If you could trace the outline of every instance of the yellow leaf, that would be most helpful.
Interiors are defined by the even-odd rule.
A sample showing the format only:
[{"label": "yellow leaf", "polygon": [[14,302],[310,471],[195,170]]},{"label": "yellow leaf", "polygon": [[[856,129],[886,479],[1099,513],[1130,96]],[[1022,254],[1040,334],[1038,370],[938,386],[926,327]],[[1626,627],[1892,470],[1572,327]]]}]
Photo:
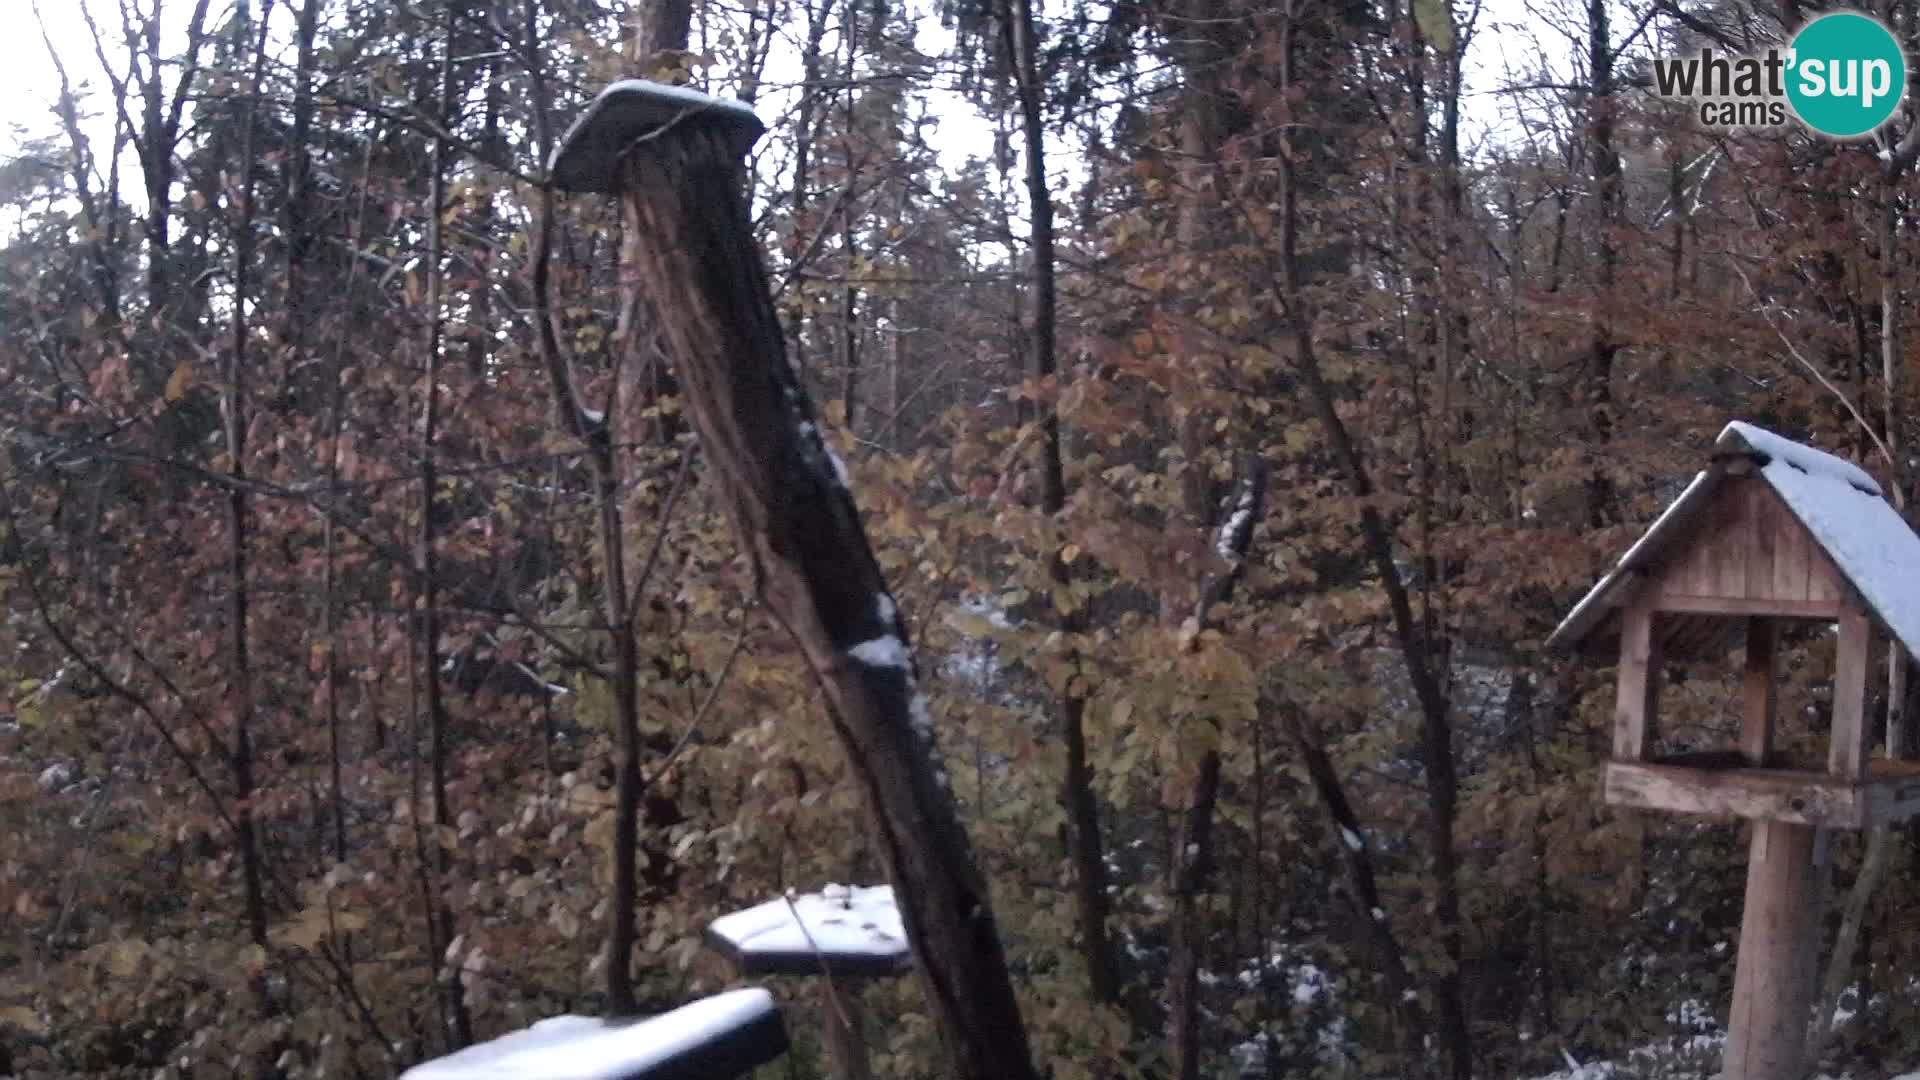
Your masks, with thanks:
[{"label": "yellow leaf", "polygon": [[0,1026],[16,1027],[34,1035],[45,1035],[48,1029],[35,1011],[25,1006],[0,1007]]},{"label": "yellow leaf", "polygon": [[106,959],[106,968],[114,977],[124,979],[133,977],[138,971],[141,961],[147,953],[147,944],[139,939],[128,939],[111,944]]},{"label": "yellow leaf", "polygon": [[169,403],[177,402],[194,385],[194,370],[190,361],[181,360],[170,375],[164,390],[164,400]]}]

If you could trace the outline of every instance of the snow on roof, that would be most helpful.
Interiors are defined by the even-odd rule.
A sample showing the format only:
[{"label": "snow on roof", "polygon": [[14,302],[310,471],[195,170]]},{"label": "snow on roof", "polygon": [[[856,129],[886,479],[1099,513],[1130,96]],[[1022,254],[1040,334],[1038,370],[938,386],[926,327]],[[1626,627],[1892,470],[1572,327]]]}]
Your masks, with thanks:
[{"label": "snow on roof", "polygon": [[604,193],[619,190],[619,160],[637,142],[682,121],[697,116],[732,133],[742,155],[765,129],[752,108],[742,102],[712,96],[688,88],[629,78],[608,85],[569,128],[554,151],[548,164],[550,179],[560,190]]},{"label": "snow on roof", "polygon": [[819,892],[779,898],[713,920],[707,931],[708,940],[731,956],[744,974],[781,974],[892,975],[905,971],[910,963],[910,948],[891,886],[864,887],[829,884]]},{"label": "snow on roof", "polygon": [[1741,456],[1760,464],[1760,475],[1815,540],[1880,623],[1912,652],[1920,655],[1920,538],[1883,496],[1880,486],[1857,465],[1748,423],[1736,421],[1727,425],[1714,442],[1715,467],[1700,473],[1599,583],[1581,600],[1549,638],[1549,644],[1564,647],[1579,646],[1623,595],[1622,585],[1637,570],[1650,564],[1709,500],[1724,474],[1719,462]]},{"label": "snow on roof", "polygon": [[659,1016],[636,1021],[615,1021],[571,1015],[542,1020],[530,1027],[414,1067],[401,1080],[651,1080],[708,1080],[741,1075],[786,1051],[787,1037],[771,995],[763,989],[740,989],[705,998]]},{"label": "snow on roof", "polygon": [[1870,495],[1880,496],[1884,493],[1872,477],[1855,465],[1828,453],[1787,439],[1767,430],[1742,421],[1733,421],[1726,426],[1716,440],[1716,452],[1745,452],[1780,462],[1809,475],[1839,480]]},{"label": "snow on roof", "polygon": [[1920,540],[1897,511],[1876,492],[1871,494],[1831,476],[1805,470],[1784,457],[1775,457],[1761,470],[1768,483],[1808,530],[1888,631],[1900,639],[1910,653],[1920,654]]}]

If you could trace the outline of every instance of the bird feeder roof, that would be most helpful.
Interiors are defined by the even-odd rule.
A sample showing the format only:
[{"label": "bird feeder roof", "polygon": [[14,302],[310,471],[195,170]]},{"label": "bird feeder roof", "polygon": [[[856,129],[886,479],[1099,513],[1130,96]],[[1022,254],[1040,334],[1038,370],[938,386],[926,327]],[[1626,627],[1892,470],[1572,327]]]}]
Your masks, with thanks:
[{"label": "bird feeder roof", "polygon": [[527,1028],[417,1066],[403,1074],[402,1080],[503,1080],[532,1077],[548,1080],[717,1080],[740,1076],[784,1053],[789,1044],[786,1032],[770,993],[762,989],[740,989],[704,998],[664,1014],[645,1019],[625,1021],[568,1015],[543,1020]]},{"label": "bird feeder roof", "polygon": [[862,887],[829,884],[819,892],[778,898],[713,920],[706,933],[710,945],[729,956],[743,975],[818,975],[880,977],[902,974],[911,967],[911,952],[891,886]]},{"label": "bird feeder roof", "polygon": [[617,81],[604,89],[566,132],[548,164],[552,184],[564,191],[610,193],[620,190],[620,160],[634,145],[680,124],[709,125],[728,135],[742,155],[766,129],[751,107],[738,101],[716,97],[687,88],[637,79]]},{"label": "bird feeder roof", "polygon": [[1729,423],[1715,441],[1710,462],[1619,561],[1568,614],[1547,641],[1553,647],[1611,654],[1617,647],[1620,623],[1617,613],[1640,578],[1667,562],[1703,534],[1702,527],[1724,486],[1738,473],[1754,472],[1854,594],[1860,607],[1911,652],[1920,654],[1920,538],[1884,497],[1878,484],[1860,468],[1837,457],[1744,422]]}]

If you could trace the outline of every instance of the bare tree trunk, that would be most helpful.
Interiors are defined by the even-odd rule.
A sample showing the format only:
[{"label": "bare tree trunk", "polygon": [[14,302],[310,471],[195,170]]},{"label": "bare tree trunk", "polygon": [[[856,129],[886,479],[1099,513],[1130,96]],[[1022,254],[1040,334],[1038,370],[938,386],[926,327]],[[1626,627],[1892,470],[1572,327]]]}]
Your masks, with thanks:
[{"label": "bare tree trunk", "polygon": [[[1199,970],[1206,929],[1199,910],[1201,897],[1211,890],[1215,859],[1211,835],[1223,761],[1217,744],[1223,735],[1217,722],[1210,720],[1214,744],[1202,752],[1185,787],[1185,802],[1181,810],[1169,876],[1173,905],[1167,993],[1169,1011],[1168,1044],[1175,1080],[1198,1080],[1200,1075]],[[1212,547],[1229,565],[1228,571],[1200,584],[1191,633],[1184,647],[1191,652],[1198,648],[1199,633],[1210,625],[1211,609],[1229,600],[1243,572],[1255,528],[1264,516],[1267,464],[1258,454],[1247,454],[1240,464],[1238,481]]]},{"label": "bare tree trunk", "polygon": [[869,821],[897,896],[932,1019],[958,1080],[1035,1080],[1027,1040],[986,889],[962,827],[911,653],[906,627],[871,552],[841,467],[822,438],[809,399],[789,366],[763,263],[751,236],[738,137],[695,118],[634,145],[619,176],[634,263],[624,277],[645,291],[672,347],[691,416],[767,608],[793,637],[822,686],[831,717],[869,810]]},{"label": "bare tree trunk", "polygon": [[1367,928],[1367,944],[1383,983],[1383,1004],[1394,1018],[1404,1049],[1414,1061],[1418,1059],[1425,1020],[1421,1015],[1402,946],[1395,936],[1377,883],[1371,847],[1331,760],[1308,718],[1291,704],[1277,704],[1277,709],[1338,838],[1358,917]]},{"label": "bare tree trunk", "polygon": [[231,484],[228,496],[230,597],[228,613],[230,640],[230,690],[235,728],[230,759],[235,788],[234,815],[245,893],[245,915],[251,940],[264,949],[267,945],[267,912],[254,806],[255,785],[253,736],[254,702],[253,671],[249,648],[250,586],[248,578],[250,509],[246,482],[247,424],[245,382],[248,332],[247,305],[254,251],[254,149],[258,123],[258,91],[264,75],[266,27],[272,4],[269,0],[262,12],[249,85],[243,130],[238,218],[232,224],[234,298],[224,394],[225,431]]},{"label": "bare tree trunk", "polygon": [[[1816,1060],[1837,1034],[1837,1013],[1853,971],[1854,955],[1869,905],[1886,877],[1893,850],[1893,830],[1883,825],[1868,832],[1862,865],[1847,898],[1820,989],[1819,1008],[1808,1042],[1808,1060]],[[1906,487],[1898,473],[1899,422],[1897,392],[1900,364],[1900,293],[1897,262],[1899,181],[1906,162],[1889,160],[1881,188],[1883,206],[1880,225],[1881,345],[1884,392],[1884,441],[1897,473],[1888,486],[1896,506],[1905,511]],[[1887,756],[1896,759],[1910,758],[1906,713],[1909,666],[1907,654],[1896,637],[1888,642],[1888,698],[1884,737]]]},{"label": "bare tree trunk", "polygon": [[[549,293],[555,199],[550,186],[540,192],[530,258],[538,349],[549,374],[551,390],[562,423],[586,446],[593,475],[601,564],[602,612],[613,653],[613,668],[608,675],[615,707],[614,726],[618,736],[613,881],[606,940],[605,973],[609,1012],[617,1016],[638,1013],[631,963],[637,935],[639,819],[646,781],[639,764],[644,750],[639,724],[639,665],[632,594],[629,590],[620,500],[620,477],[613,449],[621,377],[611,381],[611,398],[596,416],[581,403],[568,361],[561,351]],[[534,125],[542,162],[550,160],[552,143],[548,88],[538,37],[539,0],[526,0],[524,27],[534,101]],[[630,323],[621,334],[622,365],[635,365],[634,346],[640,335]],[[621,256],[628,266],[647,242],[628,225]],[[645,305],[637,295],[621,305],[630,320]]]},{"label": "bare tree trunk", "polygon": [[[447,719],[441,677],[436,515],[440,361],[444,345],[444,232],[442,221],[449,152],[445,137],[434,139],[427,205],[426,295],[427,323],[425,338],[421,435],[421,510],[415,546],[415,584],[419,601],[417,630],[424,682],[424,704],[429,734],[429,760],[432,821],[436,833],[454,823],[447,788]],[[439,970],[448,960],[443,951],[454,938],[453,914],[445,898],[451,866],[447,844],[436,834],[430,846],[433,862],[432,923],[439,928],[434,940],[436,972],[448,1014],[453,1022],[450,1050],[471,1045],[475,1036],[457,972]],[[454,35],[453,4],[447,4],[444,20],[445,52],[441,67],[439,110],[442,127],[452,120]]]},{"label": "bare tree trunk", "polygon": [[[490,242],[478,245],[473,254],[476,281],[469,295],[470,312],[465,333],[466,361],[470,376],[477,380],[487,378],[494,345],[494,248]],[[505,106],[503,86],[502,59],[496,56],[489,60],[485,77],[484,110],[481,144],[487,154],[503,159],[508,156],[507,144],[501,128],[501,114]],[[497,221],[494,198],[482,198],[473,212],[473,232],[491,242]]]},{"label": "bare tree trunk", "polygon": [[[1615,61],[1610,35],[1607,0],[1588,0],[1590,93],[1588,122],[1598,223],[1596,228],[1597,272],[1592,308],[1593,330],[1584,382],[1589,426],[1594,452],[1599,453],[1611,439],[1613,423],[1612,378],[1614,358],[1618,350],[1611,323],[1618,259],[1615,231],[1619,224],[1620,190],[1620,161],[1613,145],[1614,121],[1613,65]],[[1588,517],[1591,527],[1604,527],[1612,513],[1612,488],[1602,469],[1595,465],[1588,479]]]},{"label": "bare tree trunk", "polygon": [[130,45],[137,40],[145,62],[141,79],[142,115],[141,136],[134,141],[148,196],[148,207],[144,225],[147,243],[148,306],[156,312],[174,300],[171,270],[171,186],[176,173],[175,156],[183,113],[192,86],[199,73],[198,55],[206,39],[205,26],[210,0],[197,0],[188,22],[185,50],[172,93],[168,94],[161,74],[170,66],[161,57],[161,28],[162,0],[154,0],[137,34],[130,20],[123,28]]},{"label": "bare tree trunk", "polygon": [[692,0],[645,0],[645,7],[638,26],[632,55],[644,77],[656,78],[664,74],[662,68],[677,62],[675,58],[689,48],[693,9]]},{"label": "bare tree trunk", "polygon": [[[1084,727],[1086,689],[1081,679],[1070,680],[1055,701],[1054,716],[1067,756],[1060,797],[1068,820],[1069,860],[1073,867],[1079,941],[1093,999],[1105,1005],[1119,1002],[1119,984],[1108,933],[1109,905],[1104,845]],[[1046,139],[1033,0],[1009,0],[1003,19],[1006,38],[1014,58],[1015,81],[1022,117],[1030,223],[1029,249],[1033,314],[1028,340],[1033,378],[1042,381],[1058,378],[1056,350],[1057,312],[1053,211],[1046,169]],[[1056,522],[1067,501],[1058,413],[1051,403],[1042,406],[1040,439],[1041,509]],[[1065,595],[1071,572],[1057,545],[1048,558],[1056,595]],[[1084,607],[1057,610],[1062,634],[1076,636],[1087,629]]]},{"label": "bare tree trunk", "polygon": [[[1428,840],[1434,918],[1447,967],[1434,978],[1440,1038],[1453,1080],[1469,1080],[1472,1074],[1472,1043],[1466,1015],[1460,968],[1464,950],[1458,884],[1458,860],[1453,835],[1458,786],[1451,739],[1450,704],[1435,671],[1429,642],[1414,614],[1394,556],[1392,532],[1372,500],[1375,489],[1361,453],[1337,410],[1333,393],[1321,370],[1298,266],[1298,186],[1291,152],[1279,155],[1282,202],[1278,284],[1294,346],[1296,365],[1322,429],[1360,507],[1361,531],[1366,553],[1387,597],[1395,637],[1422,716],[1422,755],[1429,811]],[[1291,87],[1296,0],[1284,0],[1281,85]]]}]

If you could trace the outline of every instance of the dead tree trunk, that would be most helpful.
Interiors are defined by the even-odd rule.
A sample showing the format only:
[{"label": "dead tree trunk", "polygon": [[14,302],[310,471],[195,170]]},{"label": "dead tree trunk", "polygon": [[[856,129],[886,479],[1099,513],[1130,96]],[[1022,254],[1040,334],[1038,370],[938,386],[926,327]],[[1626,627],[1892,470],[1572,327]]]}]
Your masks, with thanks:
[{"label": "dead tree trunk", "polygon": [[625,82],[609,90],[573,128],[554,163],[553,182],[569,189],[621,192],[632,264],[622,276],[643,292],[672,351],[686,405],[739,541],[754,567],[760,599],[790,633],[822,686],[832,720],[866,800],[871,827],[893,883],[930,1012],[960,1080],[1036,1080],[1025,1033],[983,879],[959,819],[901,616],[872,554],[840,463],[821,437],[810,401],[792,370],[744,199],[743,151],[763,129],[749,111],[682,90]]}]

